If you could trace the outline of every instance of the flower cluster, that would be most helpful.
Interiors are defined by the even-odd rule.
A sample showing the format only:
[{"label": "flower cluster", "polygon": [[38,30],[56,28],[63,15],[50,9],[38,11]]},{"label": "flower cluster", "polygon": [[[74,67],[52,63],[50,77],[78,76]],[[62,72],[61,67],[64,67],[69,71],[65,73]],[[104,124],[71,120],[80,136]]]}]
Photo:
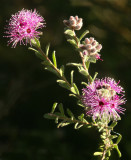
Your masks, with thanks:
[{"label": "flower cluster", "polygon": [[[9,35],[5,37],[9,37],[11,39],[8,42],[8,44],[13,43],[12,46],[12,47],[16,47],[17,43],[19,42],[27,45],[28,42],[31,43],[31,39],[38,38],[39,38],[39,35],[43,33],[37,30],[43,27],[45,27],[45,23],[44,18],[37,13],[35,9],[34,11],[30,10],[22,9],[22,10],[18,12],[10,18],[9,23],[6,29],[8,30],[5,33]],[[27,41],[24,43],[23,39]]]},{"label": "flower cluster", "polygon": [[74,16],[70,16],[69,20],[64,20],[63,23],[69,28],[73,30],[80,30],[83,25],[82,18],[78,18],[78,16],[72,17]]},{"label": "flower cluster", "polygon": [[98,51],[99,53],[102,48],[102,45],[97,42],[93,37],[89,37],[91,38],[85,38],[84,42],[82,42],[84,43],[80,45],[80,49],[82,49],[83,55],[87,57],[88,58],[100,59],[100,53],[99,55]]},{"label": "flower cluster", "polygon": [[94,120],[98,118],[99,119],[119,120],[120,118],[119,113],[122,113],[126,110],[123,108],[119,106],[125,103],[124,92],[122,87],[118,85],[119,84],[115,82],[114,79],[108,78],[104,78],[106,79],[98,79],[93,82],[85,88],[83,89],[82,102],[86,108],[86,113],[88,116],[92,116]]},{"label": "flower cluster", "polygon": [[[79,50],[77,51],[81,51],[83,55],[85,61],[95,62],[96,60],[100,59],[100,55],[99,53],[102,48],[102,45],[97,42],[93,37],[89,37],[91,38],[85,38],[85,40],[80,44],[79,45],[77,49]],[[74,16],[70,16],[69,20],[65,20],[63,21],[64,25],[68,27],[69,29],[74,30],[72,31],[76,30],[80,30],[83,24],[82,19],[83,18],[78,18],[78,16],[72,17]],[[86,34],[89,32],[88,30]],[[74,36],[75,36],[75,32],[74,32]],[[79,43],[77,42],[76,42],[77,44]]]}]

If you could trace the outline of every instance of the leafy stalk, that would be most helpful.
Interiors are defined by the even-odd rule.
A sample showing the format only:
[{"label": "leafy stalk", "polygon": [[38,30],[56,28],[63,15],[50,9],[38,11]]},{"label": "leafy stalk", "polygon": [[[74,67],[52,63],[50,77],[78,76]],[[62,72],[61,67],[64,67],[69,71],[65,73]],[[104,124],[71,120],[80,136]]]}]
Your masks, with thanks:
[{"label": "leafy stalk", "polygon": [[[45,69],[46,69],[56,74],[60,79],[58,80],[57,81],[61,87],[63,87],[71,91],[71,93],[73,89],[74,90],[73,93],[73,95],[79,99],[80,99],[80,96],[78,91],[76,91],[76,87],[77,88],[75,84],[73,82],[69,83],[64,74],[64,66],[60,66],[62,67],[59,69],[57,67],[57,63],[55,53],[55,51],[53,51],[52,56],[53,62],[49,59],[48,55],[49,51],[49,44],[46,48],[46,55],[43,51],[40,46],[40,44],[37,39],[35,40],[36,42],[33,41],[32,43],[34,44],[33,47],[34,45],[36,49],[30,47],[29,49],[33,50],[34,52],[35,50],[36,55],[43,60],[45,60],[41,63],[44,65],[45,65]],[[73,79],[73,78],[74,77],[70,78]]]}]

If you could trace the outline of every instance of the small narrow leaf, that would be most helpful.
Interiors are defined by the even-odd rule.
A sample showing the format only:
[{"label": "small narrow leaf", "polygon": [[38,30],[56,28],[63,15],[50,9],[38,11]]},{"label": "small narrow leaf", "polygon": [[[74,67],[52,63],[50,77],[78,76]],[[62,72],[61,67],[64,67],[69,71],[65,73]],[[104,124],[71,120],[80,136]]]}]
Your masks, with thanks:
[{"label": "small narrow leaf", "polygon": [[40,42],[37,38],[33,38],[32,40],[31,38],[31,43],[33,46],[41,48],[40,47]]},{"label": "small narrow leaf", "polygon": [[80,37],[79,40],[82,40],[89,32],[87,29]]},{"label": "small narrow leaf", "polygon": [[28,49],[34,51],[35,52],[39,52],[37,50],[31,47],[28,47]]},{"label": "small narrow leaf", "polygon": [[42,62],[43,65],[48,66],[52,66],[52,64],[48,61],[46,60]]},{"label": "small narrow leaf", "polygon": [[67,112],[69,116],[70,116],[72,120],[76,118],[74,116],[70,109],[67,108]]},{"label": "small narrow leaf", "polygon": [[79,123],[77,123],[79,122],[75,123],[74,128],[75,129],[77,129],[77,127]]},{"label": "small narrow leaf", "polygon": [[111,135],[110,137],[109,135],[109,139],[112,139],[110,140],[117,138],[119,136],[115,135]]},{"label": "small narrow leaf", "polygon": [[77,125],[77,129],[79,129],[85,125],[82,124],[78,126]]},{"label": "small narrow leaf", "polygon": [[76,91],[74,87],[71,87],[70,89],[72,93],[76,94]]},{"label": "small narrow leaf", "polygon": [[95,72],[95,74],[92,80],[93,82],[95,80],[98,74],[98,72]]},{"label": "small narrow leaf", "polygon": [[73,39],[68,39],[67,41],[75,47],[77,48],[77,45],[75,40]]},{"label": "small narrow leaf", "polygon": [[78,97],[74,94],[69,94],[69,96]]},{"label": "small narrow leaf", "polygon": [[121,157],[121,153],[118,147],[118,145],[114,145],[115,150],[116,149],[119,156],[120,157]]},{"label": "small narrow leaf", "polygon": [[71,74],[71,86],[73,86],[73,75],[74,71],[72,69]]},{"label": "small narrow leaf", "polygon": [[108,127],[113,128],[117,125],[117,124],[116,120],[115,122],[111,122],[113,123]]},{"label": "small narrow leaf", "polygon": [[44,60],[46,60],[46,58],[39,52],[35,49],[31,47],[30,47],[27,49],[34,51],[36,56],[41,59]]},{"label": "small narrow leaf", "polygon": [[58,123],[58,117],[56,117],[55,122],[56,123]]},{"label": "small narrow leaf", "polygon": [[46,59],[40,52],[36,51],[35,54],[39,59],[40,57],[40,59],[45,61]]},{"label": "small narrow leaf", "polygon": [[69,29],[68,29],[63,33],[70,36],[75,36],[75,35],[74,31],[73,31]]},{"label": "small narrow leaf", "polygon": [[64,74],[64,66],[63,64],[60,68],[60,75],[63,76]]},{"label": "small narrow leaf", "polygon": [[45,69],[57,75],[58,77],[59,75],[56,70],[55,70],[50,66],[46,66]]},{"label": "small narrow leaf", "polygon": [[51,112],[51,113],[55,113],[54,112],[56,108],[58,103],[55,102],[53,105]]},{"label": "small narrow leaf", "polygon": [[57,81],[61,87],[65,88],[69,90],[70,90],[70,88],[67,83],[63,80],[57,80]]},{"label": "small narrow leaf", "polygon": [[117,144],[121,141],[122,137],[122,135],[120,133],[117,139],[116,144]]},{"label": "small narrow leaf", "polygon": [[85,64],[88,71],[90,64],[90,63],[88,60],[86,63],[85,61]]},{"label": "small narrow leaf", "polygon": [[95,151],[94,156],[99,156],[103,154],[103,152],[96,152]]},{"label": "small narrow leaf", "polygon": [[80,63],[68,63],[65,65],[70,66],[68,65],[80,67],[83,65]]},{"label": "small narrow leaf", "polygon": [[80,83],[86,86],[87,86],[89,85],[85,82],[82,82]]},{"label": "small narrow leaf", "polygon": [[56,60],[55,51],[53,51],[52,56],[53,62],[55,67],[57,68],[57,64]]},{"label": "small narrow leaf", "polygon": [[79,117],[78,115],[78,119],[81,121],[83,121],[84,116],[83,112]]},{"label": "small narrow leaf", "polygon": [[68,125],[71,124],[67,122],[63,122],[61,125],[61,127],[63,127]]},{"label": "small narrow leaf", "polygon": [[85,107],[81,102],[79,99],[77,102],[77,106],[78,105],[85,108]]},{"label": "small narrow leaf", "polygon": [[58,106],[59,110],[60,111],[63,116],[64,114],[63,104],[61,102]]},{"label": "small narrow leaf", "polygon": [[88,71],[87,71],[82,67],[78,67],[79,72],[83,75],[86,76],[90,75],[89,74]]},{"label": "small narrow leaf", "polygon": [[49,43],[46,47],[46,56],[48,56],[49,52],[50,45]]},{"label": "small narrow leaf", "polygon": [[75,88],[76,94],[78,94],[79,96],[79,91],[75,83],[73,83],[73,87]]},{"label": "small narrow leaf", "polygon": [[54,117],[48,113],[46,114],[44,114],[44,118],[49,119],[55,119],[55,117]]}]

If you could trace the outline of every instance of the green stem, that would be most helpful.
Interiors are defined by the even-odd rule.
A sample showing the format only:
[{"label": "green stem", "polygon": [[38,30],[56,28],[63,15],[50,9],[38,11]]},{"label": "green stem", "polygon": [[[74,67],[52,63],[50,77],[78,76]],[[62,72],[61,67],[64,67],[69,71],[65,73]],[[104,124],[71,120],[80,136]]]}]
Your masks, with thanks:
[{"label": "green stem", "polygon": [[82,52],[78,52],[80,53],[80,55],[82,62],[83,67],[88,74],[87,78],[90,84],[91,82],[92,84],[92,80],[88,70],[86,66],[84,58]]},{"label": "green stem", "polygon": [[90,123],[88,122],[84,122],[76,119],[72,119],[64,116],[59,116],[52,113],[48,113],[49,116],[57,118],[63,120],[73,123],[80,123],[84,125],[92,126],[97,127],[97,124]]},{"label": "green stem", "polygon": [[[87,68],[85,62],[82,52],[79,52],[82,62],[83,67],[88,74],[87,78],[90,84],[91,82],[92,84],[92,80]],[[79,47],[79,43],[76,36],[75,31],[74,32],[74,37],[77,44],[78,49]]]},{"label": "green stem", "polygon": [[103,135],[106,137],[104,138],[102,138],[102,140],[104,144],[102,145],[104,145],[103,150],[102,159],[100,160],[105,160],[107,158],[106,154],[107,156],[107,151],[111,150],[109,149],[112,148],[112,142],[109,138],[111,134],[110,135],[111,130],[108,128],[108,124],[106,124],[106,128],[105,126],[106,129],[103,131]]}]

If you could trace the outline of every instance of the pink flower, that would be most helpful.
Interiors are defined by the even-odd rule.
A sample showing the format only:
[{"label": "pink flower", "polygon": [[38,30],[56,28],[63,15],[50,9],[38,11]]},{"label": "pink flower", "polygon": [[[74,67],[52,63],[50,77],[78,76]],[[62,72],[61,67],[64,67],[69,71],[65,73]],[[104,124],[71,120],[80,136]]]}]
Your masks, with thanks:
[{"label": "pink flower", "polygon": [[[30,10],[22,9],[22,10],[18,12],[14,15],[12,15],[10,19],[6,29],[8,31],[4,32],[8,35],[4,37],[8,37],[11,39],[8,41],[8,45],[13,42],[12,47],[14,47],[14,49],[19,41],[21,45],[22,43],[27,45],[27,43],[30,43],[31,45],[31,39],[38,38],[39,38],[39,35],[43,33],[37,30],[40,29],[43,27],[45,27],[45,22],[44,18],[37,13],[35,9],[34,11]],[[25,44],[24,42],[25,39]]]},{"label": "pink flower", "polygon": [[90,85],[83,89],[82,102],[86,108],[86,113],[88,116],[92,116],[94,120],[98,118],[99,119],[115,120],[119,120],[120,118],[119,114],[122,113],[124,113],[125,109],[126,108],[122,108],[120,105],[124,104],[126,101],[124,97],[124,92],[122,87],[118,85],[119,84],[115,82],[114,79],[108,78],[104,78],[106,79],[98,79],[91,83]]}]

